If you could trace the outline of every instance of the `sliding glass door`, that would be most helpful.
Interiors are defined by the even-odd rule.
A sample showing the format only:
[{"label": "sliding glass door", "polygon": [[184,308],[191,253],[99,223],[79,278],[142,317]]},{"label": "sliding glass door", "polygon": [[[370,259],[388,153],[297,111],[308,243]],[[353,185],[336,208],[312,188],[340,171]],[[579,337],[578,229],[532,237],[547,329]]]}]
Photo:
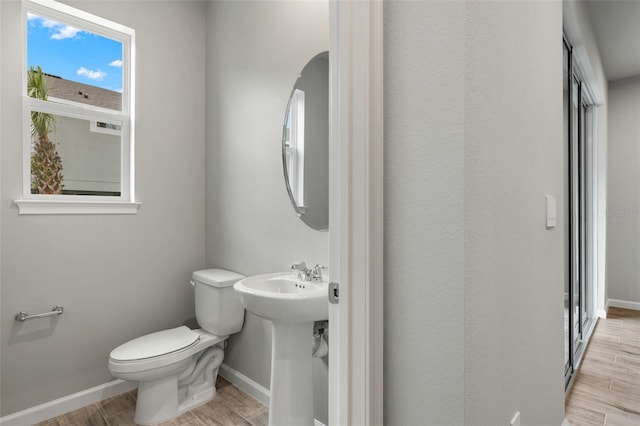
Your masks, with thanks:
[{"label": "sliding glass door", "polygon": [[565,378],[568,385],[579,362],[592,326],[591,304],[593,299],[593,281],[589,273],[590,263],[588,246],[591,242],[587,225],[590,220],[590,190],[592,186],[588,179],[590,175],[589,170],[591,131],[592,106],[587,88],[575,66],[570,44],[563,39],[563,82],[564,134],[568,166],[567,186],[568,194],[565,205],[568,228],[565,260],[567,264],[564,287],[564,300],[565,312],[564,319],[565,341]]}]

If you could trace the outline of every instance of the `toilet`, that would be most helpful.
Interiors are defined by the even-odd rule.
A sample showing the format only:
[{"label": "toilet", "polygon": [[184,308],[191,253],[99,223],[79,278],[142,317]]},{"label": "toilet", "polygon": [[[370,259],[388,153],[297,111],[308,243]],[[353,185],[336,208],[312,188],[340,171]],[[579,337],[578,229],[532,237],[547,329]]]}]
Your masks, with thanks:
[{"label": "toilet", "polygon": [[233,289],[233,284],[245,276],[222,269],[208,269],[194,272],[190,283],[194,286],[195,310],[196,318],[201,328],[194,330],[184,326],[149,334],[124,343],[111,351],[109,359],[109,370],[114,377],[125,380],[139,382],[134,423],[141,425],[149,425],[169,420],[212,400],[216,392],[215,384],[219,368],[224,358],[224,342],[230,335],[241,331],[244,319],[244,309]]}]

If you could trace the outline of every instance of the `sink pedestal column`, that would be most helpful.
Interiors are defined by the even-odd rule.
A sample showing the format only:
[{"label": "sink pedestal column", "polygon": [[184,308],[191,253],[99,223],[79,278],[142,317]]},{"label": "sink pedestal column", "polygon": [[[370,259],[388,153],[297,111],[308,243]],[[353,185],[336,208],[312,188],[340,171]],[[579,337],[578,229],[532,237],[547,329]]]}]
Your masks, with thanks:
[{"label": "sink pedestal column", "polygon": [[313,322],[296,323],[278,322],[272,322],[272,355],[269,418],[269,426],[314,426],[311,338],[313,330]]}]

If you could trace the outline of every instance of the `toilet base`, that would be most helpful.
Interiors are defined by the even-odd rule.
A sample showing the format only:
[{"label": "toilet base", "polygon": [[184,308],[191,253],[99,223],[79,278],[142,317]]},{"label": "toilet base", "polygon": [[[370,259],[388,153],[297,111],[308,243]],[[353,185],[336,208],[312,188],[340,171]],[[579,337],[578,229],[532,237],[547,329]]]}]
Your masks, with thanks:
[{"label": "toilet base", "polygon": [[139,425],[151,425],[170,420],[184,413],[207,403],[215,397],[216,393],[215,384],[219,368],[223,358],[223,350],[217,346],[213,346],[199,354],[198,359],[193,361],[185,370],[167,377],[139,382],[138,392],[134,422]]},{"label": "toilet base", "polygon": [[171,386],[166,383],[161,384],[148,382],[140,383],[134,421],[138,425],[152,425],[170,420],[183,414],[186,412],[199,407],[211,401],[216,396],[216,391],[215,387],[210,387],[203,389],[189,397],[178,405],[178,398],[167,398],[167,395],[172,393],[172,389],[176,389],[175,386]]},{"label": "toilet base", "polygon": [[149,425],[162,422],[175,417],[178,411],[177,384],[177,374],[172,376],[150,381],[139,382],[138,392],[134,422],[140,425]]}]

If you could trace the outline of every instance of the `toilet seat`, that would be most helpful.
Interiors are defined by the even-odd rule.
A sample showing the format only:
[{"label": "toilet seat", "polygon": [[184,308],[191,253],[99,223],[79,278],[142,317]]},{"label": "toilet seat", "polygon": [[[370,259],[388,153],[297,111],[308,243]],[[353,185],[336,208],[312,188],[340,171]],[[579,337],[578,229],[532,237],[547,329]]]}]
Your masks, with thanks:
[{"label": "toilet seat", "polygon": [[[126,380],[142,380],[133,378],[136,375],[144,374],[165,369],[180,368],[180,364],[190,359],[192,355],[196,354],[205,349],[226,340],[228,336],[215,336],[201,329],[191,330],[186,327],[179,327],[175,329],[166,330],[141,337],[125,343],[111,352],[108,363],[111,373]],[[163,347],[173,349],[173,351],[163,353],[159,346],[154,347],[152,343],[158,337],[164,341]],[[145,341],[149,338],[149,345],[147,349],[141,348],[137,351],[138,343]],[[130,359],[138,356],[155,354],[154,356],[144,358]],[[136,351],[130,350],[130,344],[136,341],[135,345],[131,345]],[[116,357],[125,358],[129,357],[129,359],[117,359]],[[123,346],[124,350],[120,351]]]},{"label": "toilet seat", "polygon": [[153,333],[134,339],[123,344],[114,349],[110,355],[111,359],[119,362],[136,361],[159,357],[183,350],[197,343],[201,335],[184,326],[176,328]]}]

